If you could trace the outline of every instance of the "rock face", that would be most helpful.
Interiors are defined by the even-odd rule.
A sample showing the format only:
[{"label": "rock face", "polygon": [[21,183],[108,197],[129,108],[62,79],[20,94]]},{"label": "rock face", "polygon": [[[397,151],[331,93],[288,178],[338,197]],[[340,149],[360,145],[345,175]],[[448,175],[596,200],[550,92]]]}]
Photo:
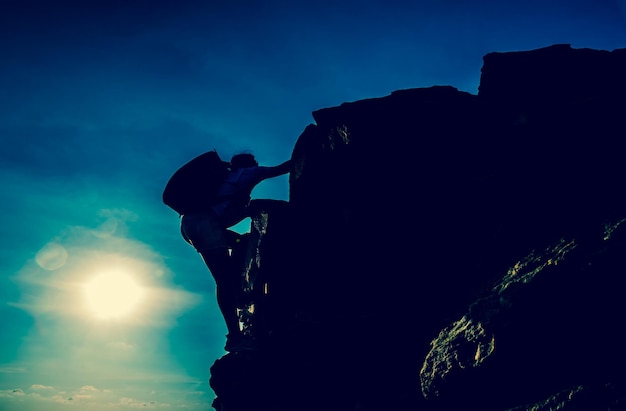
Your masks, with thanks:
[{"label": "rock face", "polygon": [[293,149],[289,202],[267,202],[256,215],[244,272],[246,281],[245,328],[258,341],[258,351],[227,354],[212,366],[211,384],[218,396],[213,407],[222,411],[257,410],[613,410],[626,409],[625,356],[620,322],[626,309],[623,297],[626,249],[623,143],[626,136],[626,48],[609,52],[558,45],[537,50],[485,55],[478,96],[445,86],[397,91],[385,97],[352,102],[312,113],[317,124],[306,127]]}]

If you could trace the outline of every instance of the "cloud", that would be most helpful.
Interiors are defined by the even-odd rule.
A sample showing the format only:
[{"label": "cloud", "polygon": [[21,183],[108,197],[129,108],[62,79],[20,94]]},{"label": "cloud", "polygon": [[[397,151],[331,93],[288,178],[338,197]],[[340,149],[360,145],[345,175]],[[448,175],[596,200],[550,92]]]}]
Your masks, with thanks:
[{"label": "cloud", "polygon": [[16,389],[2,390],[0,392],[0,399],[5,398],[9,398],[22,397],[25,395],[24,391],[20,388],[14,388]]},{"label": "cloud", "polygon": [[34,384],[30,386],[32,390],[53,390],[54,388],[55,387],[38,384]]},{"label": "cloud", "polygon": [[[131,398],[120,398],[119,404],[131,408],[154,408],[160,406],[156,401],[141,401]],[[169,404],[163,404],[162,406],[169,407]]]}]

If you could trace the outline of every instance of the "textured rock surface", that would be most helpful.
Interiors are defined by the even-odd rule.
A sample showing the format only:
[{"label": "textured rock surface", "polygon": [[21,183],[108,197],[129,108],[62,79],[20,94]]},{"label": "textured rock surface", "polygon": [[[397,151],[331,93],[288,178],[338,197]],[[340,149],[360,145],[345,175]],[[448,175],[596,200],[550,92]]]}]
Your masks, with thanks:
[{"label": "textured rock surface", "polygon": [[289,203],[269,203],[254,220],[264,228],[247,257],[247,278],[258,278],[249,297],[254,304],[247,330],[257,338],[259,351],[226,355],[213,365],[211,383],[218,396],[216,410],[412,410],[479,409],[484,410],[625,409],[626,389],[620,371],[624,365],[620,322],[626,307],[622,297],[626,239],[622,222],[626,215],[626,197],[623,193],[624,166],[621,149],[625,135],[626,50],[598,51],[560,45],[532,51],[486,54],[478,96],[448,86],[396,91],[389,96],[353,102],[313,112],[316,124],[307,127],[294,145]]}]

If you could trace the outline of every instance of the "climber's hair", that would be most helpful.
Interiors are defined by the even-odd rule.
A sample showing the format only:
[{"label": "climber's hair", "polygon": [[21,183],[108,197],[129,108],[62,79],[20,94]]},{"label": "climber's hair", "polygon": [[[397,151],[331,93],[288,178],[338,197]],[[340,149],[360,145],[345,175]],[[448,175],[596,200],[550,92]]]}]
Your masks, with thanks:
[{"label": "climber's hair", "polygon": [[253,155],[249,153],[242,153],[232,156],[230,163],[232,168],[246,168],[258,166],[258,163]]}]

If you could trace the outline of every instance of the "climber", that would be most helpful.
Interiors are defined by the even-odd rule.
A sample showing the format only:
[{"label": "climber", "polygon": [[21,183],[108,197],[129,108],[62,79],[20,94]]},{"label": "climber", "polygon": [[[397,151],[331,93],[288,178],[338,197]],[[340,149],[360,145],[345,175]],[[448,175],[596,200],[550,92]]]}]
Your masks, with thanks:
[{"label": "climber", "polygon": [[255,186],[264,180],[288,173],[291,165],[290,160],[273,167],[259,166],[253,155],[246,153],[233,156],[225,179],[217,191],[215,203],[206,210],[182,215],[181,230],[183,238],[197,250],[215,279],[218,305],[226,323],[228,333],[225,350],[231,352],[254,349],[252,342],[245,338],[240,329],[237,311],[237,296],[240,286],[239,268],[232,257],[233,242],[239,235],[228,229],[251,215],[255,200],[251,200],[251,193]]}]

